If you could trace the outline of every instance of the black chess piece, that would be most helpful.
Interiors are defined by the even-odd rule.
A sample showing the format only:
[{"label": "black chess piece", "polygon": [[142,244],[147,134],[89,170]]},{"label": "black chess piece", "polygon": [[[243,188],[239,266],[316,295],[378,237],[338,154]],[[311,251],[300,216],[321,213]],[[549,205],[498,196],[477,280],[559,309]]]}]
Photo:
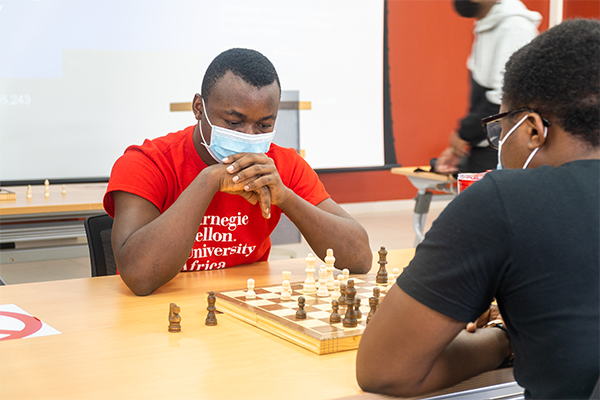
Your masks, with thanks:
[{"label": "black chess piece", "polygon": [[306,319],[307,317],[307,313],[304,308],[305,306],[305,298],[302,296],[301,295],[298,299],[298,305],[299,307],[295,315],[296,319]]},{"label": "black chess piece", "polygon": [[373,297],[377,298],[378,300],[380,297],[381,289],[378,287],[374,287],[373,290]]},{"label": "black chess piece", "polygon": [[387,251],[383,245],[378,252],[379,256],[379,269],[376,276],[376,283],[382,285],[387,285],[388,281],[388,274],[386,269],[387,259]]},{"label": "black chess piece", "polygon": [[179,313],[180,311],[180,307],[179,307],[174,303],[170,303],[169,320],[169,324],[168,331],[171,332],[180,332],[181,330],[181,317]]},{"label": "black chess piece", "polygon": [[347,288],[346,284],[342,283],[340,285],[340,296],[338,299],[339,305],[342,306],[346,305],[346,288]]},{"label": "black chess piece", "polygon": [[355,311],[356,319],[358,320],[362,319],[362,311],[360,310],[361,300],[360,298],[356,298],[355,303]]},{"label": "black chess piece", "polygon": [[215,302],[216,304],[216,296],[215,296],[213,291],[210,291],[207,298],[208,306],[207,308],[208,312],[205,322],[205,325],[212,326],[213,326],[217,325],[217,321],[215,313],[216,309]]},{"label": "black chess piece", "polygon": [[341,322],[341,316],[338,311],[339,309],[339,304],[338,300],[332,300],[332,309],[333,311],[330,316],[330,323],[337,323]]},{"label": "black chess piece", "polygon": [[370,311],[369,311],[366,322],[368,324],[374,315],[378,307],[379,302],[379,298],[375,297],[371,297],[369,300]]},{"label": "black chess piece", "polygon": [[349,278],[346,288],[346,302],[347,308],[343,322],[343,327],[357,327],[358,323],[355,312],[355,302],[356,290],[354,286],[354,280]]}]

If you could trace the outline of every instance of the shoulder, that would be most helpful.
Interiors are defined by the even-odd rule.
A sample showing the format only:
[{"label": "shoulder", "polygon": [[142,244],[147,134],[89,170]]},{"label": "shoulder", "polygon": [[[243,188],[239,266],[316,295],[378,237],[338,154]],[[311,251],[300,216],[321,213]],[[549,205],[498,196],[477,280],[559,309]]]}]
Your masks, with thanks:
[{"label": "shoulder", "polygon": [[190,139],[193,132],[194,126],[191,126],[186,129],[171,133],[154,139],[146,139],[142,145],[133,145],[128,147],[125,151],[125,156],[129,153],[141,153],[150,157],[162,154],[172,153],[173,149],[180,149],[186,146],[189,139]]}]

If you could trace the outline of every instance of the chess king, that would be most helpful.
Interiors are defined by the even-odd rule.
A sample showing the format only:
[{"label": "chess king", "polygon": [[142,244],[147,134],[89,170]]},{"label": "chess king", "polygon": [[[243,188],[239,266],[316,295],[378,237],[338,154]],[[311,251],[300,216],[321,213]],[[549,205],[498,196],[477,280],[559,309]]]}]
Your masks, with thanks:
[{"label": "chess king", "polygon": [[128,287],[137,295],[148,295],[171,280],[181,271],[204,270],[229,267],[268,260],[271,245],[269,236],[284,212],[299,229],[317,256],[323,259],[328,248],[336,249],[336,268],[347,268],[354,273],[365,273],[370,269],[372,256],[366,231],[329,196],[314,170],[292,149],[283,148],[272,143],[281,94],[281,85],[275,68],[265,56],[254,50],[235,48],[221,53],[209,65],[202,81],[201,92],[193,97],[192,108],[196,123],[180,131],[128,147],[113,167],[104,201],[105,210],[113,217],[112,245],[119,273]]}]

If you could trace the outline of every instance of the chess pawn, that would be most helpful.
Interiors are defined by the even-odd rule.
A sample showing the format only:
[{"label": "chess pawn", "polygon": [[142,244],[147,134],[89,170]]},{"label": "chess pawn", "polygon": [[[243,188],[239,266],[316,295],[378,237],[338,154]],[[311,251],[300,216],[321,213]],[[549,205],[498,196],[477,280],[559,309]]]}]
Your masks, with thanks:
[{"label": "chess pawn", "polygon": [[246,299],[249,300],[254,299],[256,298],[256,294],[254,290],[255,284],[255,283],[254,279],[249,278],[247,282],[247,286]]},{"label": "chess pawn", "polygon": [[340,286],[340,295],[338,299],[339,305],[344,306],[346,305],[346,285],[345,283],[341,283]]},{"label": "chess pawn", "polygon": [[67,193],[66,189],[66,185],[62,185],[62,189],[61,193],[62,195],[66,195]]},{"label": "chess pawn", "polygon": [[350,271],[346,268],[342,270],[343,280],[344,278],[344,282],[347,286],[347,284],[349,277]]},{"label": "chess pawn", "polygon": [[373,290],[373,297],[374,297],[379,300],[381,291],[382,290],[378,287],[374,287]]},{"label": "chess pawn", "polygon": [[324,265],[320,267],[319,273],[319,277],[317,295],[319,297],[327,297],[329,296],[329,292],[327,288],[327,272],[325,267]]},{"label": "chess pawn", "polygon": [[282,292],[280,298],[283,301],[287,301],[291,300],[291,292],[290,287],[291,289],[290,283],[288,280],[284,280],[282,284]]},{"label": "chess pawn", "polygon": [[180,311],[180,307],[179,307],[174,303],[170,303],[169,320],[169,324],[168,331],[171,332],[180,332],[181,330],[181,324],[180,326],[181,318],[179,313]]},{"label": "chess pawn", "polygon": [[44,196],[45,198],[49,198],[50,196],[49,186],[49,182],[47,179],[44,184],[45,186]]},{"label": "chess pawn", "polygon": [[378,264],[379,262],[379,269],[376,276],[376,284],[381,285],[387,285],[388,281],[388,274],[386,269],[387,259],[387,251],[383,245],[378,252],[379,256]]},{"label": "chess pawn", "polygon": [[28,185],[26,192],[26,197],[27,199],[31,199],[32,197],[32,189],[31,185]]},{"label": "chess pawn", "polygon": [[296,319],[306,319],[307,317],[307,313],[305,309],[304,310],[305,304],[305,298],[302,296],[301,295],[298,299],[298,307],[299,307],[295,315]]},{"label": "chess pawn", "polygon": [[333,299],[338,299],[340,296],[341,295],[340,290],[340,286],[341,284],[339,280],[334,280],[333,285],[333,291],[331,295]]},{"label": "chess pawn", "polygon": [[216,296],[215,296],[213,291],[210,291],[208,295],[207,300],[208,305],[207,307],[208,313],[205,321],[205,325],[209,326],[213,326],[217,325],[217,321],[215,313],[216,309],[215,302],[216,304]]},{"label": "chess pawn", "polygon": [[306,267],[305,271],[307,275],[303,286],[304,292],[308,294],[316,292],[316,283],[314,277],[315,268],[314,270],[314,264],[316,260],[311,252],[305,260],[306,260]]},{"label": "chess pawn", "polygon": [[371,297],[369,300],[370,311],[369,311],[366,322],[368,324],[374,315],[378,307],[379,299],[375,297]]},{"label": "chess pawn", "polygon": [[360,310],[361,302],[361,298],[356,298],[355,301],[355,313],[357,321],[362,319],[362,311]]},{"label": "chess pawn", "polygon": [[332,303],[332,312],[330,316],[330,323],[337,323],[341,322],[341,316],[338,311],[339,309],[339,304],[337,300],[333,300]]}]

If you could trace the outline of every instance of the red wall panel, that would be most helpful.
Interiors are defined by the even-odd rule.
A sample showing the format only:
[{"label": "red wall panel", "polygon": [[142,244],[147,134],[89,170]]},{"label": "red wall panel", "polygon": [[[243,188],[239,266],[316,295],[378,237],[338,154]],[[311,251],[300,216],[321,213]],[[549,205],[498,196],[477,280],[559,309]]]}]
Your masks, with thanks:
[{"label": "red wall panel", "polygon": [[[452,0],[389,0],[388,7],[389,52],[392,117],[397,161],[404,166],[428,165],[431,158],[435,157],[445,148],[449,134],[456,128],[458,121],[467,110],[468,104],[469,78],[466,63],[472,41],[473,20],[461,18],[453,11]],[[407,199],[416,196],[416,191],[405,177],[395,176],[388,171],[319,174],[332,198],[339,203]],[[586,17],[600,19],[600,0],[564,0],[564,18]],[[539,28],[541,32],[548,29],[549,0],[522,0],[527,7],[542,14],[543,20]]]}]

